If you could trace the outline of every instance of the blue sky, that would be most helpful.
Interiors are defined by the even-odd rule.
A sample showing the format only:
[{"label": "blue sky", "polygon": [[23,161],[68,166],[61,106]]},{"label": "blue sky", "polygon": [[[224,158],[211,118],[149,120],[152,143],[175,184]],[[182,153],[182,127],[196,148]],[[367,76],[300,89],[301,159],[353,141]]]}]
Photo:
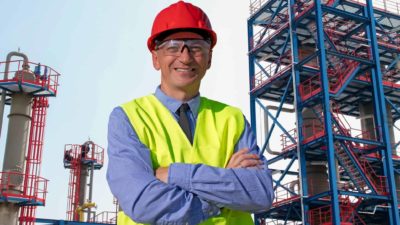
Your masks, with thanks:
[{"label": "blue sky", "polygon": [[[2,22],[0,37],[0,61],[4,61],[8,52],[19,50],[28,55],[30,61],[45,64],[61,73],[58,97],[50,99],[50,106],[48,112],[42,168],[42,176],[49,179],[47,206],[38,208],[37,217],[61,219],[65,218],[69,172],[63,168],[62,160],[64,144],[81,144],[89,138],[106,149],[107,124],[109,114],[114,107],[134,98],[153,92],[159,83],[159,73],[153,69],[150,56],[146,44],[154,17],[161,9],[176,1],[164,0],[122,0],[118,1],[94,0],[79,1],[45,0],[0,0],[1,9],[0,18]],[[244,0],[236,2],[208,0],[194,0],[189,2],[199,6],[209,15],[214,28],[218,35],[218,43],[214,50],[213,64],[202,83],[201,93],[206,96],[240,107],[248,118],[249,114],[248,91],[247,30],[247,19],[249,15],[249,1]],[[97,212],[113,210],[112,197],[105,179],[106,164],[102,170],[95,173],[94,201],[98,204]],[[0,142],[0,164],[2,165],[7,122],[5,121]],[[7,107],[5,117],[9,114]]]}]

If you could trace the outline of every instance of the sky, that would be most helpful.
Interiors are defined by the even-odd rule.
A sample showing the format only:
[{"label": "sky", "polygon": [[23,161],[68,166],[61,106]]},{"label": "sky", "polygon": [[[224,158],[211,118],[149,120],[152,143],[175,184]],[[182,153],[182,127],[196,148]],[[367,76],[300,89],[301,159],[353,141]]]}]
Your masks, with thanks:
[{"label": "sky", "polygon": [[[69,171],[63,168],[62,158],[65,144],[80,144],[90,139],[106,149],[107,145],[107,129],[108,117],[113,108],[134,98],[153,93],[159,83],[160,77],[159,73],[153,69],[150,54],[146,46],[154,17],[162,9],[175,2],[170,0],[122,0],[116,1],[96,0],[74,1],[52,0],[0,0],[1,9],[0,18],[2,22],[0,34],[0,61],[5,61],[7,53],[19,50],[28,56],[30,61],[50,66],[61,74],[57,97],[51,98],[47,119],[41,176],[49,180],[46,207],[38,207],[37,217],[41,218],[64,219],[67,206],[67,198]],[[249,15],[249,0],[235,1],[236,2],[208,0],[187,0],[201,8],[207,13],[218,36],[218,43],[214,49],[212,66],[202,83],[201,95],[240,107],[249,119],[249,93],[247,46],[247,19]],[[97,212],[114,210],[112,197],[105,179],[108,158],[101,171],[95,171],[93,200],[98,204]],[[4,152],[4,143],[6,138],[8,107],[6,107],[4,123],[0,140],[0,165],[2,165]]]}]

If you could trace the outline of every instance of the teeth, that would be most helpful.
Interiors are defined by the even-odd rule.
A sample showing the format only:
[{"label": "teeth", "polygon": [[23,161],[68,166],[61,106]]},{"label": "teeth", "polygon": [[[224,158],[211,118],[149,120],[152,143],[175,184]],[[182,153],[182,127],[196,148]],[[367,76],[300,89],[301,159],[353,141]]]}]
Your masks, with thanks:
[{"label": "teeth", "polygon": [[177,68],[175,69],[179,72],[186,72],[191,71],[193,70],[189,68],[187,69]]}]

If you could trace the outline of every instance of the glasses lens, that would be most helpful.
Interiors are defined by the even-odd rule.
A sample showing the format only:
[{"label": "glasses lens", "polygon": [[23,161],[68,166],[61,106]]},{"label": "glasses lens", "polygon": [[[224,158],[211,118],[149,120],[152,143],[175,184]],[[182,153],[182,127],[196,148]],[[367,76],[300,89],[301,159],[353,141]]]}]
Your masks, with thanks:
[{"label": "glasses lens", "polygon": [[191,39],[189,40],[168,40],[163,42],[159,45],[157,49],[161,50],[165,54],[163,55],[176,56],[180,56],[183,51],[185,47],[187,47],[190,53],[194,56],[200,56],[210,51],[210,43],[204,40],[200,39]]}]

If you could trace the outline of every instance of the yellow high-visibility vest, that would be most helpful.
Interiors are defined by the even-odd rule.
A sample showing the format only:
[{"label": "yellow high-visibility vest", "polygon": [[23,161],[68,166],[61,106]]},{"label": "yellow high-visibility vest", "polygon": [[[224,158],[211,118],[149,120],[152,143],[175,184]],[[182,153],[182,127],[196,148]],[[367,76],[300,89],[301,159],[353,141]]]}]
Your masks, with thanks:
[{"label": "yellow high-visibility vest", "polygon": [[[240,137],[244,129],[245,124],[243,115],[239,109],[202,97],[201,97],[196,126],[192,145],[187,138],[181,128],[168,109],[153,95],[149,95],[126,103],[121,106],[131,123],[141,142],[150,149],[152,164],[154,169],[161,167],[167,167],[172,163],[182,163],[197,164],[199,163],[216,167],[225,168],[234,152],[234,148]],[[250,213],[223,208],[220,215],[211,218],[201,223],[203,225],[249,225],[253,224]],[[117,225],[138,225],[125,214],[121,211],[118,215]]]}]

